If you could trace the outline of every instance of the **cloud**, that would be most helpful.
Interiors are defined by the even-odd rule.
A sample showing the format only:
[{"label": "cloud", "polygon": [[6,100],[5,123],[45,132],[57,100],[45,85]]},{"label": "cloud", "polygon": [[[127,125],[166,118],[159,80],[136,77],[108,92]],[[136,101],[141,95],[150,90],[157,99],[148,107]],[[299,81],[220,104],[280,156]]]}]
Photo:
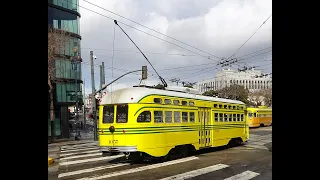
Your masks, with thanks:
[{"label": "cloud", "polygon": [[[110,17],[163,39],[205,56],[201,56],[145,34],[123,24],[119,24],[145,54],[162,77],[168,82],[170,78],[176,77],[193,82],[214,77],[217,70],[222,68],[215,65],[219,59],[214,57],[206,58],[212,54],[218,57],[229,57],[242,45],[272,12],[272,0],[266,0],[152,0],[141,0],[137,1],[129,0],[118,1],[114,0],[96,0],[91,2],[165,34],[209,53],[205,53],[157,33],[84,2],[80,0],[80,5]],[[92,50],[97,57],[94,61],[96,90],[99,86],[99,65],[104,61],[106,68],[106,83],[131,70],[138,70],[144,65],[148,66],[150,80],[155,84],[161,83],[153,69],[134,45],[122,31],[119,27],[115,27],[113,21],[102,16],[86,10],[80,7],[81,18],[80,24],[82,55],[84,61],[82,71],[83,76],[86,80],[86,88],[91,88],[90,65],[89,51]],[[272,16],[241,49],[235,56],[238,57],[272,46]],[[263,60],[272,58],[272,51],[262,54],[242,61],[230,68],[236,68],[246,65],[252,66],[265,65],[266,73],[271,73],[271,63]],[[122,78],[113,85],[113,89],[128,87],[139,84],[141,76],[140,72],[128,75]],[[173,68],[194,65],[193,67],[167,70],[162,69]],[[112,62],[113,46],[115,50]],[[115,29],[115,40],[113,45],[114,31]],[[169,54],[181,54],[179,55],[167,55]],[[196,66],[200,64],[208,65]]]}]

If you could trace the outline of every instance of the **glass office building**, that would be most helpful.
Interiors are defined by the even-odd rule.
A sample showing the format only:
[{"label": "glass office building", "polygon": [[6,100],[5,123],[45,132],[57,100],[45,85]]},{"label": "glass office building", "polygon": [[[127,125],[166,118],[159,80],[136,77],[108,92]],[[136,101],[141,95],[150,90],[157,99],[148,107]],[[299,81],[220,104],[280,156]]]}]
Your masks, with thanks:
[{"label": "glass office building", "polygon": [[[83,103],[82,96],[82,88],[81,65],[79,62],[76,66],[70,62],[70,57],[74,55],[73,48],[76,47],[80,56],[81,56],[80,42],[81,40],[79,25],[79,20],[80,16],[78,4],[79,0],[48,0],[48,28],[60,29],[70,32],[70,37],[69,42],[66,43],[65,49],[61,51],[63,56],[55,58],[55,65],[54,69],[55,71],[55,75],[53,85],[55,90],[54,91],[55,131],[55,136],[63,138],[69,138],[69,119],[68,106],[74,106],[76,102],[76,98],[75,93],[78,92],[79,107],[81,107]],[[51,135],[50,119],[49,112],[49,107],[48,109],[48,137],[52,136]],[[50,99],[48,99],[48,108],[50,104]]]}]

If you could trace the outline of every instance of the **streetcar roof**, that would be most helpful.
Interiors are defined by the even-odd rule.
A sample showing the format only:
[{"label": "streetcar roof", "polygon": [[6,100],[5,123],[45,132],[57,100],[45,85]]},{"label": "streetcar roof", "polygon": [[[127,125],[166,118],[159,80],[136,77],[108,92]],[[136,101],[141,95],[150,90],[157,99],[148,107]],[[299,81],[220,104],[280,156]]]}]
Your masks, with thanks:
[{"label": "streetcar roof", "polygon": [[169,96],[180,98],[188,98],[200,100],[204,100],[211,101],[227,103],[240,104],[244,105],[245,103],[242,102],[237,100],[233,100],[220,98],[206,96],[186,93],[163,90],[151,88],[139,87],[129,87],[131,88],[126,88],[120,89],[110,93],[108,93],[101,98],[101,100],[100,104],[112,104],[133,103],[137,103],[144,97],[152,95]]}]

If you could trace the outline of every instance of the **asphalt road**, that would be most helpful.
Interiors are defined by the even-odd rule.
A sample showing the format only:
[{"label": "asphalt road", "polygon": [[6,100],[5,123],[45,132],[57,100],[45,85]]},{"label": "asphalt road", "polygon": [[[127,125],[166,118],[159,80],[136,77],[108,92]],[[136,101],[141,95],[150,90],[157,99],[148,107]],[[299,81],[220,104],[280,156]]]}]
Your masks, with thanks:
[{"label": "asphalt road", "polygon": [[203,180],[207,179],[224,180],[238,179],[245,180],[249,179],[258,180],[267,180],[272,179],[272,127],[263,127],[250,130],[250,139],[245,145],[232,148],[213,148],[199,151],[196,155],[181,159],[160,163],[129,164],[121,161],[125,158],[116,156],[102,157],[100,152],[96,143],[82,145],[68,146],[62,147],[60,155],[60,164],[58,177],[49,176],[49,179],[91,179],[91,180],[112,178],[113,180],[134,179],[144,180],[167,179],[186,179],[186,177],[196,180]]}]

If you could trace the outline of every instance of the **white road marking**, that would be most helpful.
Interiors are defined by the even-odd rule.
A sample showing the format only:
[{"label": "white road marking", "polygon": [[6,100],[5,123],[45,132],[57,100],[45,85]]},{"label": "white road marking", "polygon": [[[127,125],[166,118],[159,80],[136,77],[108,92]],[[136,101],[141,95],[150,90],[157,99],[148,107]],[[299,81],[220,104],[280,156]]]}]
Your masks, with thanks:
[{"label": "white road marking", "polygon": [[102,153],[100,152],[98,153],[87,154],[75,156],[71,156],[63,158],[60,158],[60,160],[64,160],[73,159],[85,157],[96,156],[102,155]]},{"label": "white road marking", "polygon": [[228,178],[224,179],[225,180],[248,180],[253,178],[261,174],[259,173],[258,173],[250,171],[246,171],[240,174],[238,174],[234,176],[232,176]]},{"label": "white road marking", "polygon": [[193,160],[198,159],[200,158],[193,156],[191,157],[175,160],[169,161],[167,162],[150,165],[145,166],[131,169],[127,170],[124,170],[110,173],[100,176],[93,177],[89,177],[78,179],[79,180],[95,180],[107,178],[111,177],[118,176],[126,174],[134,173],[142,171],[147,170],[153,169],[170,165],[176,164]]},{"label": "white road marking", "polygon": [[99,150],[93,150],[89,151],[85,151],[72,153],[60,154],[60,157],[64,157],[72,155],[80,154],[84,154],[91,153],[102,152]]},{"label": "white road marking", "polygon": [[66,165],[79,164],[89,162],[99,161],[104,160],[109,160],[114,159],[125,156],[122,153],[121,155],[107,156],[105,157],[93,158],[81,160],[69,161],[65,162],[61,162],[60,164],[61,166]]},{"label": "white road marking", "polygon": [[215,165],[192,171],[176,175],[161,179],[162,180],[182,180],[191,178],[211,172],[222,169],[230,166],[228,165],[222,164],[219,164]]},{"label": "white road marking", "polygon": [[61,150],[69,150],[82,149],[96,147],[100,147],[96,145],[92,145],[90,146],[85,146],[73,147],[65,148],[61,148]]},{"label": "white road marking", "polygon": [[249,147],[261,149],[267,149],[268,151],[268,148],[264,146],[256,145],[252,145],[248,144],[250,145],[246,145],[244,146]]},{"label": "white road marking", "polygon": [[60,178],[68,176],[76,175],[85,173],[92,172],[100,170],[113,168],[122,166],[129,165],[129,163],[125,163],[123,164],[115,164],[107,166],[103,166],[92,168],[86,169],[75,171],[64,173],[59,174],[58,177],[59,178]]},{"label": "white road marking", "polygon": [[99,147],[92,147],[94,148],[89,148],[79,149],[65,150],[61,150],[61,153],[73,152],[87,150],[100,149]]},{"label": "white road marking", "polygon": [[92,143],[87,143],[81,144],[71,145],[61,146],[61,148],[65,148],[76,147],[85,146],[92,145],[90,146],[94,145],[98,145],[98,143],[96,142],[90,142]]}]

